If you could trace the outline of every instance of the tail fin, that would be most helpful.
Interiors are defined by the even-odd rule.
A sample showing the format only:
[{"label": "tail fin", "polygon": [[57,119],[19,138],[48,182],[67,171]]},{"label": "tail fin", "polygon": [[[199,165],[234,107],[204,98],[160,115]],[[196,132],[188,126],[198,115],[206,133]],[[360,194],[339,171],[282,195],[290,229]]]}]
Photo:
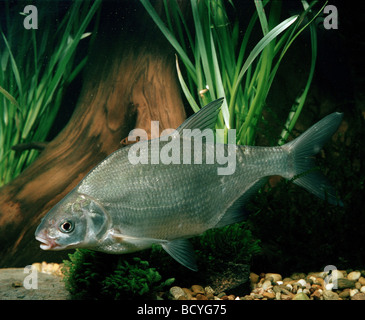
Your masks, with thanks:
[{"label": "tail fin", "polygon": [[287,178],[292,178],[298,176],[292,181],[296,184],[303,187],[320,198],[325,199],[332,204],[337,204],[343,206],[343,202],[336,197],[336,192],[324,176],[318,171],[314,169],[315,164],[313,156],[319,152],[325,144],[337,130],[343,118],[343,113],[332,113],[321,120],[306,131],[294,140],[284,145],[283,148],[288,150],[289,154],[289,165],[291,169],[291,172]]}]

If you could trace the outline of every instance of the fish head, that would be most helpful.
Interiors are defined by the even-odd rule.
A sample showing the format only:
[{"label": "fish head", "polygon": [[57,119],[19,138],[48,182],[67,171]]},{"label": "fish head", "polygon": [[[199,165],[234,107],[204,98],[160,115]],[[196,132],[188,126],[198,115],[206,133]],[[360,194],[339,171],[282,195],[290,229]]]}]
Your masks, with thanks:
[{"label": "fish head", "polygon": [[103,207],[97,200],[92,198],[85,194],[81,194],[74,190],[72,191],[47,213],[36,230],[35,235],[36,239],[41,242],[40,248],[44,250],[61,250],[73,248],[91,248],[97,244],[99,239],[105,234],[110,223],[109,215]]}]

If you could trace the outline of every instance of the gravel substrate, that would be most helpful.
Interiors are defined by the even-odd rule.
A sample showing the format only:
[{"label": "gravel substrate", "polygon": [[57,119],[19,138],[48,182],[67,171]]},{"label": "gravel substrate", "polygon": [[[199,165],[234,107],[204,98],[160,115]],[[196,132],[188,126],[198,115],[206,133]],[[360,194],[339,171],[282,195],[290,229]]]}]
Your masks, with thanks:
[{"label": "gravel substrate", "polygon": [[[330,273],[326,272],[315,272],[307,274],[301,273],[294,273],[288,278],[276,273],[250,273],[250,278],[251,290],[250,294],[240,296],[234,295],[229,292],[216,292],[209,286],[193,285],[189,288],[182,288],[176,285],[172,287],[166,292],[161,292],[156,299],[183,300],[365,300],[365,270],[343,271],[345,270],[334,270]],[[65,288],[62,278],[61,269],[60,265],[53,263],[48,264],[46,262],[33,264],[34,269],[37,270],[37,277],[38,289],[26,289],[24,286],[27,277],[30,273],[20,268],[0,269],[0,300],[66,300],[70,299],[69,293]]]},{"label": "gravel substrate", "polygon": [[250,274],[251,289],[251,293],[243,296],[237,296],[224,292],[214,292],[210,286],[204,288],[198,285],[194,285],[190,288],[181,288],[177,286],[172,287],[169,292],[169,299],[176,300],[365,300],[365,270],[358,270],[349,272],[334,270],[330,274],[327,272],[315,272],[307,274],[301,273],[296,273],[288,277],[283,278],[281,274],[272,273]]}]

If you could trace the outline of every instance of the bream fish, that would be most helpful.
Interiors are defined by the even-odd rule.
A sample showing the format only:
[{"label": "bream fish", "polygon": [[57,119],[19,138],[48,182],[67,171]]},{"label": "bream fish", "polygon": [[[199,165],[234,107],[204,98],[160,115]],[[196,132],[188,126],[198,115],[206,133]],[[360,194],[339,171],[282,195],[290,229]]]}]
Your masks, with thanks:
[{"label": "bream fish", "polygon": [[[265,182],[268,176],[279,175],[293,182],[332,204],[342,205],[335,192],[324,176],[318,170],[314,170],[314,157],[337,130],[343,117],[342,113],[331,113],[294,140],[282,146],[266,147],[219,144],[207,138],[202,142],[200,151],[195,150],[191,144],[191,159],[200,154],[204,160],[215,158],[217,146],[223,147],[223,151],[235,161],[234,173],[219,175],[217,171],[221,164],[216,161],[198,164],[192,161],[183,163],[184,142],[193,140],[193,135],[185,133],[190,129],[214,129],[216,119],[222,103],[222,98],[212,102],[190,117],[175,131],[168,136],[138,142],[115,151],[88,173],[75,188],[50,210],[42,220],[35,233],[36,239],[41,242],[41,250],[60,250],[74,248],[85,248],[108,253],[117,254],[130,253],[148,248],[155,244],[159,244],[177,261],[192,270],[197,270],[193,247],[187,239],[201,234],[209,229],[221,227],[244,220],[245,215],[243,208],[248,200]],[[173,161],[169,164],[150,161],[157,158],[171,143],[175,143],[170,152],[181,151],[176,158],[182,162]],[[147,161],[133,162],[130,155],[132,150],[138,150],[133,154],[141,159],[143,154]]]}]

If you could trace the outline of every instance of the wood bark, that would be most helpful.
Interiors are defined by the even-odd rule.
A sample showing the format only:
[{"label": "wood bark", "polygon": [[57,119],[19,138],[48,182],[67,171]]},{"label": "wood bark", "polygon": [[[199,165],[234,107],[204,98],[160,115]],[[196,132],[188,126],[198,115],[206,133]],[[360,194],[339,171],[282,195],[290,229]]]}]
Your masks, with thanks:
[{"label": "wood bark", "polygon": [[174,64],[175,59],[174,52],[137,1],[122,2],[103,5],[102,18],[96,40],[91,48],[82,88],[74,113],[66,126],[44,149],[35,162],[10,183],[0,189],[0,267],[21,267],[34,262],[45,260],[49,262],[58,261],[67,256],[67,252],[50,252],[41,250],[33,235],[42,217],[82,179],[86,173],[113,151],[117,150],[133,128],[143,128],[150,134],[151,120],[159,120],[160,132],[164,129],[178,127],[186,117],[181,97]]}]

